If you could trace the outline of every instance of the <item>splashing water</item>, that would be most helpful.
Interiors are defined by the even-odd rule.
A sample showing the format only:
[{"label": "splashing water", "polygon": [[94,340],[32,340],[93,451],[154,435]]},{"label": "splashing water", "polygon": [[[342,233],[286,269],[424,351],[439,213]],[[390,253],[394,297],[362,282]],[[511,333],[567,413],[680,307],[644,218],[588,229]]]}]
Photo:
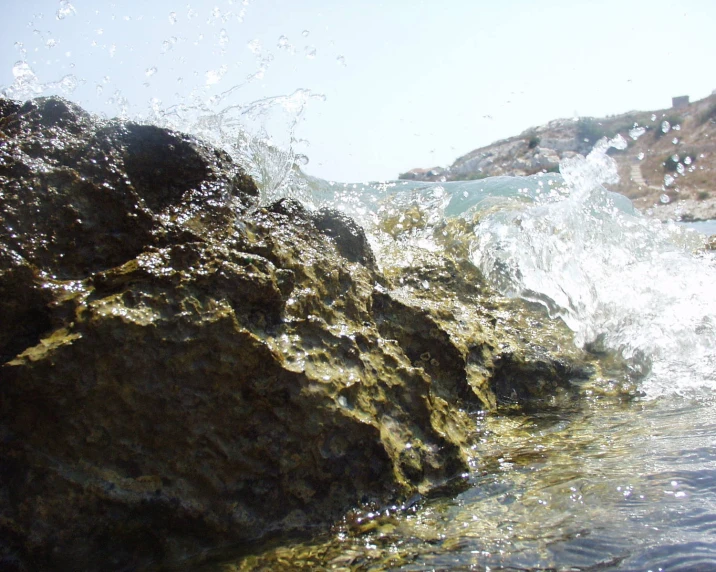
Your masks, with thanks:
[{"label": "splashing water", "polygon": [[[227,54],[243,35],[230,26],[230,20],[243,21],[247,2],[238,14],[213,10],[199,36],[193,28],[182,29],[200,16],[193,8],[161,15],[168,28],[155,59],[141,62],[137,76],[154,90],[151,80],[171,72],[172,65],[183,65],[191,50],[213,49],[210,69],[194,70],[194,83],[186,72],[178,80],[184,93],[174,98],[151,93],[144,111],[135,108],[122,87],[107,80],[92,80],[69,74],[43,82],[26,58],[29,46],[18,43],[24,58],[13,66],[13,84],[1,90],[6,97],[25,99],[49,93],[78,96],[86,87],[119,117],[189,132],[226,150],[256,179],[265,203],[287,196],[301,200],[310,208],[328,206],[345,211],[366,228],[381,266],[402,265],[424,251],[458,253],[469,258],[500,291],[545,305],[552,316],[561,318],[575,333],[576,343],[593,348],[614,348],[628,359],[635,375],[645,376],[641,386],[649,397],[713,387],[716,373],[716,304],[712,287],[716,278],[713,258],[701,249],[703,240],[679,227],[651,222],[636,214],[628,200],[605,190],[602,185],[616,182],[616,170],[607,150],[627,145],[623,138],[600,142],[588,156],[563,161],[560,175],[538,175],[526,178],[500,178],[430,185],[405,182],[349,185],[335,184],[305,176],[300,169],[309,159],[297,149],[297,128],[309,104],[325,98],[307,89],[296,89],[291,94],[244,100],[245,90],[264,80],[276,55],[319,61],[317,49],[307,45],[301,54],[283,34],[269,43],[245,36],[242,50],[256,67],[248,71]],[[57,21],[75,20],[76,7],[63,0],[56,15]],[[110,40],[100,47],[114,61],[127,55]],[[680,127],[664,121],[658,126],[664,134]],[[636,126],[627,133],[635,141],[645,130]],[[43,49],[52,49],[45,38],[39,38]],[[109,24],[103,28],[102,37],[111,36]],[[345,56],[334,59],[345,67]],[[116,75],[103,68],[101,76]],[[69,38],[62,38],[63,46],[69,47]],[[308,39],[309,29],[300,34]]]},{"label": "splashing water", "polygon": [[[51,41],[42,33],[33,34],[30,42],[15,42],[23,58],[14,65],[11,85],[0,86],[0,95],[19,100],[54,94],[68,96],[88,110],[108,116],[166,127],[201,137],[229,152],[255,179],[265,202],[286,196],[301,198],[304,179],[298,175],[299,168],[308,162],[296,132],[306,107],[326,98],[307,89],[295,88],[282,95],[264,95],[261,86],[276,58],[261,39],[246,37],[240,26],[251,2],[244,0],[239,7],[201,9],[187,6],[186,11],[159,12],[152,14],[153,7],[146,7],[146,13],[120,16],[116,11],[127,8],[115,6],[88,11],[87,5],[74,6],[68,1],[61,0]],[[75,70],[74,54],[82,54],[88,50],[80,34],[63,34],[78,14],[87,19],[86,26],[100,38],[92,39],[92,58],[79,57],[82,68],[57,78],[57,69],[69,67]],[[116,21],[131,22],[136,35],[141,34],[142,21],[154,21],[147,33],[162,34],[157,42],[146,41],[146,47],[127,43],[126,28],[118,27]],[[48,51],[57,45],[56,36],[66,49],[65,60],[27,60],[34,52]],[[280,36],[276,50],[284,60],[297,55],[286,36]],[[237,59],[239,41],[242,37],[251,61],[246,65]],[[178,70],[182,70],[174,85],[175,93],[167,92],[167,78]],[[316,48],[306,52],[307,59],[316,58]],[[192,70],[190,61],[207,68]],[[111,82],[96,76],[99,69],[103,78],[112,76]]]},{"label": "splashing water", "polygon": [[587,157],[579,156],[563,161],[560,176],[548,174],[525,177],[498,177],[474,181],[428,184],[405,181],[357,186],[312,181],[312,205],[338,207],[365,226],[380,263],[385,267],[403,265],[423,251],[464,252],[496,288],[510,296],[518,296],[545,306],[552,317],[562,319],[575,333],[575,343],[593,351],[616,350],[627,360],[634,378],[641,378],[641,390],[650,398],[666,394],[684,394],[713,389],[716,383],[716,268],[713,255],[704,250],[704,236],[673,223],[664,224],[642,217],[625,197],[608,191],[602,185],[617,182],[616,162],[607,154],[610,148],[624,149],[626,141],[620,136],[610,141],[601,140]]},{"label": "splashing water", "polygon": [[566,200],[534,204],[518,211],[502,211],[487,217],[478,230],[471,259],[506,293],[542,303],[555,316],[562,318],[575,333],[577,344],[602,346],[618,350],[630,361],[637,373],[648,374],[642,387],[649,396],[686,392],[698,388],[712,388],[716,379],[716,269],[712,258],[700,250],[704,241],[697,235],[672,224],[664,226],[645,219],[600,185],[616,180],[616,164],[607,154],[608,146],[623,145],[621,141],[603,141],[585,158],[578,157],[564,163],[560,169],[571,194]]}]

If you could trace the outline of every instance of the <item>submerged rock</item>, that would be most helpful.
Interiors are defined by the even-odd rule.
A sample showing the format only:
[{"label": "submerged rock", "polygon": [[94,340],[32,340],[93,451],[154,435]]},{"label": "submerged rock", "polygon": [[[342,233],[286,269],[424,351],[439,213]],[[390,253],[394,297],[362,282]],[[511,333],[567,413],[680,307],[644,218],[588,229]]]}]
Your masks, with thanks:
[{"label": "submerged rock", "polygon": [[0,562],[23,570],[106,570],[172,563],[212,550],[331,522],[352,506],[426,492],[469,470],[475,422],[469,411],[494,408],[499,403],[544,404],[572,394],[575,380],[589,377],[592,371],[564,326],[520,304],[495,296],[470,265],[434,255],[415,267],[381,271],[362,229],[344,215],[327,209],[312,213],[291,199],[260,207],[256,185],[226,154],[189,136],[147,125],[97,120],[63,99],[47,98],[24,103],[0,100],[0,358]]}]

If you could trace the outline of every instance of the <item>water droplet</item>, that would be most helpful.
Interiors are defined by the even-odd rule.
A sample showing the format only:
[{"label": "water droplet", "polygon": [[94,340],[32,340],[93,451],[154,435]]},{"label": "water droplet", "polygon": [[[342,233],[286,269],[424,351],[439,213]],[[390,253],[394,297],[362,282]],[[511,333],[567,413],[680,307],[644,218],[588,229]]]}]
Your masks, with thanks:
[{"label": "water droplet", "polygon": [[302,31],[302,36],[304,37],[308,37],[310,33],[310,31],[306,29]]},{"label": "water droplet", "polygon": [[34,72],[31,67],[27,63],[23,61],[19,61],[13,66],[12,71],[14,78],[19,82],[27,82],[36,81],[36,76]]},{"label": "water droplet", "polygon": [[339,55],[336,59],[339,64],[345,67],[347,66],[345,57],[343,55]]},{"label": "water droplet", "polygon": [[692,161],[692,158],[689,156],[687,156],[686,158],[685,156],[684,163],[687,165],[691,165]]},{"label": "water droplet", "polygon": [[677,124],[673,126],[672,129],[676,131],[680,131],[681,127],[680,124]]},{"label": "water droplet", "polygon": [[660,202],[664,204],[666,204],[670,202],[671,201],[670,197],[666,194],[662,194],[660,197]]},{"label": "water droplet", "polygon": [[46,41],[46,45],[48,48],[52,48],[56,46],[58,42],[55,39],[51,38]]},{"label": "water droplet", "polygon": [[210,70],[205,73],[206,81],[206,85],[213,85],[219,82],[224,76],[228,70],[228,65],[223,65],[218,69],[214,70]]},{"label": "water droplet", "polygon": [[684,175],[685,171],[685,167],[682,163],[678,163],[676,167],[677,172],[681,175]]},{"label": "water droplet", "polygon": [[109,53],[110,57],[114,57],[115,54],[117,49],[116,44],[112,44],[109,49]]},{"label": "water droplet", "polygon": [[671,127],[669,122],[667,121],[663,121],[661,125],[661,131],[664,133],[668,133]]},{"label": "water droplet", "polygon": [[145,76],[150,77],[156,74],[158,70],[157,67],[153,66],[151,67],[146,69],[145,72]]},{"label": "water droplet", "polygon": [[56,19],[61,20],[76,13],[74,6],[67,0],[60,0],[60,7],[56,13]]},{"label": "water droplet", "polygon": [[645,153],[641,152],[637,155],[638,160],[643,160],[645,157]]},{"label": "water droplet", "polygon": [[222,47],[226,45],[229,41],[229,37],[227,32],[226,29],[222,28],[219,34],[219,43]]},{"label": "water droplet", "polygon": [[77,77],[71,74],[70,74],[63,77],[59,82],[59,86],[61,90],[65,93],[69,94],[75,91],[79,83]]},{"label": "water droplet", "polygon": [[303,166],[307,165],[309,162],[309,158],[306,156],[302,154],[296,154],[294,162],[297,164]]},{"label": "water droplet", "polygon": [[104,31],[102,28],[99,28],[95,30],[95,33],[98,35],[103,35]]},{"label": "water droplet", "polygon": [[634,140],[636,140],[643,135],[646,131],[647,130],[643,127],[635,127],[629,131],[629,136]]},{"label": "water droplet", "polygon": [[103,91],[104,88],[103,87],[101,84],[97,84],[96,87],[96,91],[97,95],[101,95]]},{"label": "water droplet", "polygon": [[652,114],[651,117],[651,121],[656,121],[657,117],[656,114]]},{"label": "water droplet", "polygon": [[678,154],[675,154],[671,156],[672,161],[676,163],[679,162],[680,158]]},{"label": "water droplet", "polygon": [[675,137],[672,139],[672,143],[675,145],[677,145],[679,143],[679,139]]},{"label": "water droplet", "polygon": [[667,173],[664,177],[664,186],[668,187],[674,183],[674,177],[668,174]]},{"label": "water droplet", "polygon": [[292,47],[288,39],[285,35],[281,35],[278,40],[277,45],[278,49],[288,50]]},{"label": "water droplet", "polygon": [[259,39],[252,39],[247,45],[248,48],[253,54],[258,55],[261,53],[262,48],[261,43]]},{"label": "water droplet", "polygon": [[177,16],[176,12],[170,12],[169,17],[168,15],[169,22],[172,26],[173,25],[177,22]]},{"label": "water droplet", "polygon": [[423,280],[421,284],[424,289],[427,290],[429,289],[429,282],[427,280]]},{"label": "water droplet", "polygon": [[305,49],[305,54],[307,59],[314,59],[316,56],[317,51],[315,47],[311,46],[306,46]]},{"label": "water droplet", "polygon": [[187,13],[187,19],[190,20],[194,19],[194,18],[198,17],[198,13],[193,9],[189,7]]}]

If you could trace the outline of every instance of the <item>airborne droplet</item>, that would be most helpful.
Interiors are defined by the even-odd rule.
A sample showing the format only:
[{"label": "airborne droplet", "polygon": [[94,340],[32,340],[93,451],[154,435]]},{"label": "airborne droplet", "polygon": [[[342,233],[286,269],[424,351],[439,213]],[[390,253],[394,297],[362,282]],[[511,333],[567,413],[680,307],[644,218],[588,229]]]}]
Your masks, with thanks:
[{"label": "airborne droplet", "polygon": [[60,7],[56,13],[56,20],[62,20],[68,16],[73,15],[76,11],[73,5],[67,0],[60,0]]},{"label": "airborne droplet", "polygon": [[278,40],[277,45],[278,49],[288,50],[292,47],[288,39],[285,35],[281,35]]}]

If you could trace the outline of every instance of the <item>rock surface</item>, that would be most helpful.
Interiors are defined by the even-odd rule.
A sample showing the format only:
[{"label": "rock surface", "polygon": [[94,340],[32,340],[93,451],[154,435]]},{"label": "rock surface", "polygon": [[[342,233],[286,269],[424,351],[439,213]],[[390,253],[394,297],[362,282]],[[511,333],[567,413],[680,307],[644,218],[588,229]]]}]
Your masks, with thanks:
[{"label": "rock surface", "polygon": [[0,99],[0,385],[0,568],[23,570],[110,570],[176,563],[221,548],[329,523],[360,502],[381,502],[431,490],[468,470],[475,420],[468,412],[507,403],[537,404],[571,397],[576,383],[592,375],[596,368],[575,348],[565,327],[526,307],[493,295],[474,269],[442,257],[391,273],[380,270],[362,229],[338,211],[310,212],[290,199],[260,207],[256,185],[228,155],[185,135],[145,125],[97,120],[63,99],[45,98],[23,104]]}]

